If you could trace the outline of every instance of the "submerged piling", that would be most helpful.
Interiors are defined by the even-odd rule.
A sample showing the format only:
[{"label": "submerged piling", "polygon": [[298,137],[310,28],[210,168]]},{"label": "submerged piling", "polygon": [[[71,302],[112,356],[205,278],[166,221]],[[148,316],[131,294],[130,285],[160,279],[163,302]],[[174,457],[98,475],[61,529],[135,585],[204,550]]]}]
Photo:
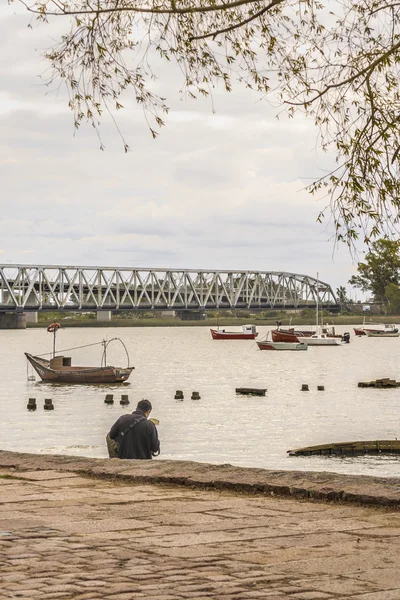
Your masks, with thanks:
[{"label": "submerged piling", "polygon": [[192,400],[197,400],[201,399],[199,392],[195,391],[193,391],[191,397]]},{"label": "submerged piling", "polygon": [[45,399],[44,404],[44,410],[54,410],[54,406],[52,400],[53,399]]},{"label": "submerged piling", "polygon": [[309,385],[307,384],[302,384],[301,391],[309,391]]},{"label": "submerged piling", "polygon": [[128,405],[130,404],[129,397],[128,395],[121,395],[120,405]]},{"label": "submerged piling", "polygon": [[107,404],[112,404],[114,403],[114,399],[113,394],[107,394],[105,397],[104,403]]},{"label": "submerged piling", "polygon": [[322,385],[318,385],[317,388],[318,391],[324,391],[325,389],[326,388]]},{"label": "submerged piling", "polygon": [[184,399],[184,395],[182,390],[176,390],[175,394],[174,399],[178,400],[182,400]]},{"label": "submerged piling", "polygon": [[27,408],[29,411],[33,411],[37,409],[36,398],[29,398],[28,401]]}]

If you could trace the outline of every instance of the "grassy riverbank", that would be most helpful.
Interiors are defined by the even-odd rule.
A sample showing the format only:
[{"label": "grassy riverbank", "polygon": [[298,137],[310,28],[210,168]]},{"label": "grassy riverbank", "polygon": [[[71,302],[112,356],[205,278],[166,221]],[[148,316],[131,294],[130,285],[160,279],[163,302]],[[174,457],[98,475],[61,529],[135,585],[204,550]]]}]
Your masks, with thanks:
[{"label": "grassy riverbank", "polygon": [[[120,318],[114,315],[111,321],[98,321],[94,318],[68,318],[60,319],[50,314],[47,316],[45,312],[37,323],[28,323],[26,327],[33,328],[42,328],[57,320],[64,327],[175,327],[206,326],[210,327],[223,326],[238,326],[250,323],[260,326],[275,326],[278,317],[262,318],[257,318],[257,316],[252,316],[244,318],[230,316],[203,320],[183,321],[177,318],[162,318],[158,317],[150,318]],[[363,323],[364,315],[344,315],[338,316],[324,315],[323,322],[332,325],[355,325]],[[291,315],[291,321],[289,317],[279,317],[284,327],[288,326],[290,321],[292,326],[303,325],[310,325],[314,324],[314,318],[310,316],[303,317],[299,316]],[[370,320],[377,323],[390,323],[395,324],[400,322],[400,315],[394,316],[385,316],[375,316]]]}]

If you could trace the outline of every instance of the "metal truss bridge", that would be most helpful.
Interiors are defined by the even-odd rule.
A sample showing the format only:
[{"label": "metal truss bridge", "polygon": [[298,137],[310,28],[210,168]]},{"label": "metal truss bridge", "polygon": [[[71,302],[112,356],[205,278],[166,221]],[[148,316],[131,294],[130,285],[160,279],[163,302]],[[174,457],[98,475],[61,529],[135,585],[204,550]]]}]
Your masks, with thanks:
[{"label": "metal truss bridge", "polygon": [[339,304],[330,285],[307,275],[283,272],[155,269],[63,266],[44,265],[40,266],[2,264],[0,268],[0,312],[28,312],[61,310],[68,311],[97,311],[160,310],[191,311],[223,309],[299,309],[316,307],[317,300],[320,306],[332,311],[339,311]]}]

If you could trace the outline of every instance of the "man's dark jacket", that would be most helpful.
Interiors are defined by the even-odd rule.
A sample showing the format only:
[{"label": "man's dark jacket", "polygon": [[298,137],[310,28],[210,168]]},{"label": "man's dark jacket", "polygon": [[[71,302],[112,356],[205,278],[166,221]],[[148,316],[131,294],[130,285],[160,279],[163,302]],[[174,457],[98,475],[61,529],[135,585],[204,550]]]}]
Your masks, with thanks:
[{"label": "man's dark jacket", "polygon": [[[112,427],[110,431],[110,438],[116,440],[119,444],[119,458],[124,459],[151,459],[153,454],[159,453],[160,447],[157,430],[154,424],[146,418],[145,413],[137,409],[131,414],[121,416]],[[121,438],[119,437],[121,432],[126,430],[132,422],[140,417],[144,418],[131,429]]]}]

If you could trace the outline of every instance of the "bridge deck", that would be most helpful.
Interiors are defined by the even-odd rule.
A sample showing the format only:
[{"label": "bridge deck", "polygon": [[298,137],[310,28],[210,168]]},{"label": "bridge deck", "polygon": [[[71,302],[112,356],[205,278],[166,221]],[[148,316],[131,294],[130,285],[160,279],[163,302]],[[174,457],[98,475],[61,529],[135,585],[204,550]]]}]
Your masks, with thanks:
[{"label": "bridge deck", "polygon": [[69,311],[106,310],[120,311],[133,310],[158,310],[291,309],[300,309],[320,305],[332,310],[339,310],[339,305],[330,285],[307,275],[286,272],[186,270],[131,268],[14,265],[0,265],[0,312],[65,310]]}]

